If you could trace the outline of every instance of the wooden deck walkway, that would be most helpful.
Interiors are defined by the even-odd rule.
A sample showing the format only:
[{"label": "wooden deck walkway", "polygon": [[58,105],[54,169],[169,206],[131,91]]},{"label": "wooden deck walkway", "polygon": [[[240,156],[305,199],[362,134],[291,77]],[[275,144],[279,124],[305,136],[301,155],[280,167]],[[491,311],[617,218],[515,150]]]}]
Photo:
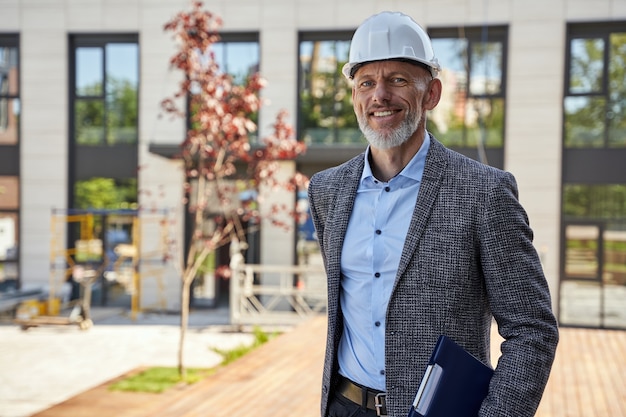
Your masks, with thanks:
[{"label": "wooden deck walkway", "polygon": [[[36,414],[32,417],[203,417],[210,416],[214,417],[247,415],[275,417],[318,417],[322,363],[325,338],[326,322],[325,317],[317,317],[276,338],[231,364],[222,368],[214,375],[196,384],[171,390],[163,394],[144,394],[113,392],[107,390],[107,383]],[[536,417],[626,417],[626,331],[571,329],[561,329],[561,341],[551,377]]]}]

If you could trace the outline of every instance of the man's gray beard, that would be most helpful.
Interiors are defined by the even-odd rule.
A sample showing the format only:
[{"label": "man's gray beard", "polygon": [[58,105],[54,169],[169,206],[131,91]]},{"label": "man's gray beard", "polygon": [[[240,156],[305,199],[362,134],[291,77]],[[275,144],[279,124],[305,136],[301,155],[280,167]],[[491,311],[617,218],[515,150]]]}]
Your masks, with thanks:
[{"label": "man's gray beard", "polygon": [[399,146],[406,142],[411,136],[420,127],[420,118],[415,114],[409,114],[407,118],[395,129],[391,132],[386,134],[376,131],[367,123],[367,119],[365,115],[361,115],[357,116],[359,127],[370,145],[375,148],[384,150]]}]

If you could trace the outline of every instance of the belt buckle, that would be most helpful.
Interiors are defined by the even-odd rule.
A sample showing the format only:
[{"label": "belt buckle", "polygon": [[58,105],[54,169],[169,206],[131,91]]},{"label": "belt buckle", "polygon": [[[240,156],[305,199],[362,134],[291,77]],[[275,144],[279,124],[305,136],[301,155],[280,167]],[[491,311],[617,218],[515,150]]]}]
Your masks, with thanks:
[{"label": "belt buckle", "polygon": [[375,404],[375,409],[377,416],[382,417],[386,417],[387,415],[386,404],[386,393],[382,392],[383,393],[377,393],[374,398]]}]

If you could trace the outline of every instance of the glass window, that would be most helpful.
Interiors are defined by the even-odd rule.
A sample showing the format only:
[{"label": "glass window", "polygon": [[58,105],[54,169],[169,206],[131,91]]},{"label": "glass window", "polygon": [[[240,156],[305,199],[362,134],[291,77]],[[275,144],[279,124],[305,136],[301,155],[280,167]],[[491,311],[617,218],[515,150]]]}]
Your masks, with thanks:
[{"label": "glass window", "polygon": [[605,22],[594,24],[577,23],[568,26],[563,107],[563,159],[564,171],[562,201],[562,252],[559,300],[559,321],[565,325],[619,328],[626,328],[626,194],[622,161],[626,146],[626,88],[624,84],[626,63],[626,34],[623,22]]},{"label": "glass window", "polygon": [[75,35],[70,38],[71,49],[70,58],[70,102],[73,139],[70,143],[68,206],[73,209],[136,209],[138,196],[136,175],[137,169],[139,61],[139,46],[135,35],[104,35]]},{"label": "glass window", "polygon": [[[19,228],[18,215],[15,213],[6,213],[0,212],[0,262],[5,261],[17,261],[18,259],[17,253],[18,241],[18,226]],[[2,281],[1,276],[0,281]]]},{"label": "glass window", "polygon": [[[138,143],[138,89],[139,61],[138,46],[136,42],[110,41],[87,38],[76,40],[78,45],[75,49],[74,88],[74,134],[75,142],[80,145],[109,145],[129,143]],[[81,43],[88,44],[83,47]]]},{"label": "glass window", "polygon": [[565,184],[563,191],[563,212],[564,216],[570,219],[584,219],[588,220],[607,219],[626,219],[626,184],[613,184],[597,185],[575,184]]},{"label": "glass window", "polygon": [[565,222],[563,273],[561,280],[560,303],[560,320],[562,324],[569,325],[617,328],[626,328],[626,256],[626,184],[587,185],[583,184],[566,184],[563,193],[563,210]]},{"label": "glass window", "polygon": [[357,144],[366,143],[358,127],[351,100],[351,85],[341,73],[342,66],[348,61],[350,42],[352,32],[332,34],[316,33],[301,34],[299,45],[299,109],[298,113],[299,127],[299,139],[311,144],[331,145],[336,144]]},{"label": "glass window", "polygon": [[609,39],[610,43],[609,75],[608,92],[609,104],[607,108],[608,130],[608,147],[626,147],[626,81],[626,41],[626,32],[623,33],[612,33]]},{"label": "glass window", "polygon": [[603,97],[585,96],[573,96],[565,98],[564,105],[565,129],[565,145],[568,147],[582,147],[595,148],[604,146],[605,108],[606,101]]},{"label": "glass window", "polygon": [[622,30],[613,31],[609,27],[600,34],[598,29],[589,32],[589,37],[583,34],[572,36],[568,44],[568,50],[566,94],[564,100],[564,115],[565,119],[564,144],[566,148],[626,148],[626,86],[624,82],[626,75],[626,32]]},{"label": "glass window", "polygon": [[[19,244],[20,193],[19,163],[15,164],[3,163],[0,167],[0,218],[0,292],[19,288],[19,258],[18,254]],[[19,75],[19,37],[16,35],[0,34],[0,153],[5,159],[5,163],[9,160],[19,160],[20,89]]]},{"label": "glass window", "polygon": [[19,272],[18,262],[19,234],[18,230],[19,224],[19,178],[16,176],[0,176],[0,293],[9,289],[14,289],[18,287]]},{"label": "glass window", "polygon": [[83,209],[109,209],[114,210],[137,209],[137,179],[115,180],[111,178],[93,178],[88,180],[76,181],[74,190],[75,200],[74,208]]},{"label": "glass window", "polygon": [[[231,77],[234,85],[244,85],[251,76],[259,72],[260,66],[260,48],[257,33],[226,33],[220,35],[220,41],[214,44],[212,48],[215,61],[219,67],[220,71],[227,74]],[[249,133],[249,139],[250,143],[256,143],[258,140],[258,131]],[[255,124],[258,124],[258,112],[254,112],[248,116]]]},{"label": "glass window", "polygon": [[19,206],[19,180],[17,176],[0,176],[0,209],[17,209]]},{"label": "glass window", "polygon": [[15,145],[18,141],[18,131],[20,110],[19,85],[18,49],[16,45],[16,38],[2,36],[0,39],[0,145]]},{"label": "glass window", "polygon": [[571,44],[570,75],[569,89],[571,94],[597,93],[602,91],[604,70],[604,40],[591,38],[589,39],[572,39]]},{"label": "glass window", "polygon": [[440,103],[430,114],[428,120],[428,128],[438,139],[448,146],[460,148],[502,148],[504,144],[505,72],[506,30],[502,28],[491,28],[487,30],[475,28],[465,28],[462,32],[446,29],[438,29],[431,31],[435,53],[442,67],[441,79],[445,86]]},{"label": "glass window", "polygon": [[80,47],[76,49],[76,83],[75,87],[76,95],[82,97],[101,97],[104,81],[103,64],[104,52],[102,47]]},{"label": "glass window", "polygon": [[215,59],[221,70],[228,74],[233,78],[233,82],[238,85],[244,84],[249,77],[259,71],[260,52],[258,40],[236,40],[236,38],[230,37],[227,34],[222,36],[222,40],[213,46]]}]

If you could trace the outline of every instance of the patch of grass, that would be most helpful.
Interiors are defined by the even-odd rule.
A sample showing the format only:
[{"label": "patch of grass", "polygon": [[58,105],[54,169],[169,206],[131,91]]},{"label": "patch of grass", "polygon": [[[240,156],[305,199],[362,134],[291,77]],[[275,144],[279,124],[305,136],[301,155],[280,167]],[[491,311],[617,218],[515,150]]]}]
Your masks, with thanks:
[{"label": "patch of grass", "polygon": [[214,370],[204,369],[186,369],[187,375],[184,382],[176,367],[151,367],[137,374],[124,379],[109,386],[109,390],[135,392],[160,393],[180,383],[192,384],[214,372]]},{"label": "patch of grass", "polygon": [[[192,384],[214,373],[217,368],[207,369],[186,369],[187,376],[183,382],[177,367],[151,367],[137,374],[124,379],[110,385],[109,390],[133,392],[161,393],[170,388],[181,383],[188,384]],[[212,348],[213,351],[219,354],[223,357],[223,362],[218,366],[224,366],[235,361],[249,352],[265,343],[279,333],[268,334],[258,327],[253,328],[254,339],[252,345],[241,345],[232,349],[226,350]]]},{"label": "patch of grass", "polygon": [[226,365],[233,362],[244,355],[265,343],[277,335],[277,333],[269,334],[265,332],[258,327],[253,328],[254,339],[252,345],[241,345],[232,349],[226,350],[215,348],[211,349],[215,352],[219,354],[223,357],[222,366]]}]

